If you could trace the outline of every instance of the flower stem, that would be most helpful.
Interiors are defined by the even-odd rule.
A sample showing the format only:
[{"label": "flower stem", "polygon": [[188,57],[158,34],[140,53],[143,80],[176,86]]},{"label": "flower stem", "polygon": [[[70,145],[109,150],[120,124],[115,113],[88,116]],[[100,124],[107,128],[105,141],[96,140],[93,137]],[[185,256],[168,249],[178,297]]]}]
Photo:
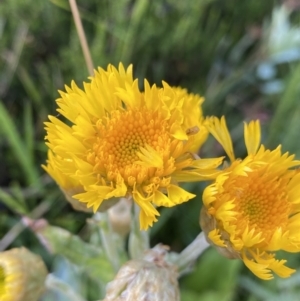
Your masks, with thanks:
[{"label": "flower stem", "polygon": [[98,212],[94,215],[94,219],[99,223],[99,225],[98,229],[102,244],[106,254],[110,261],[116,273],[119,270],[120,266],[120,260],[118,252],[118,247],[116,242],[114,239],[114,233],[113,233],[107,213]]},{"label": "flower stem", "polygon": [[131,227],[131,231],[129,235],[129,253],[131,258],[139,258],[143,255],[144,251],[150,248],[149,235],[149,231],[144,231],[140,230],[139,219],[140,207],[139,209],[138,205],[134,204],[134,215],[132,221]]},{"label": "flower stem", "polygon": [[76,0],[69,0],[70,5],[75,24],[80,42],[84,56],[88,70],[90,75],[93,75],[94,66],[93,63],[88,45],[82,24],[80,16],[77,5]]},{"label": "flower stem", "polygon": [[210,245],[206,240],[205,236],[203,232],[201,232],[190,245],[187,246],[176,258],[176,262],[173,263],[177,265],[179,274],[180,276],[184,274],[189,272],[192,265],[196,260]]},{"label": "flower stem", "polygon": [[64,297],[66,297],[66,300],[79,301],[86,301],[83,297],[79,295],[66,283],[57,278],[52,274],[48,274],[47,278],[46,279],[45,284],[47,288],[48,289],[52,291],[59,292],[57,293],[63,294]]}]

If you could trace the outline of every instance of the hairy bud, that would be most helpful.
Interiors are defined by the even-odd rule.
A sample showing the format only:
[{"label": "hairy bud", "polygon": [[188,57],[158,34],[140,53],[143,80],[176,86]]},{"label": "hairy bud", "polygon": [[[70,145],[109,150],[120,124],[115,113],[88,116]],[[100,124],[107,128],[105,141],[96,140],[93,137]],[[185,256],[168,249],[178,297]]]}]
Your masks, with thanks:
[{"label": "hairy bud", "polygon": [[135,300],[144,301],[148,300],[155,301],[180,301],[180,296],[178,287],[177,276],[178,276],[176,267],[170,264],[165,261],[165,256],[167,252],[167,247],[162,245],[157,245],[156,247],[146,252],[143,258],[138,260],[132,260],[123,265],[116,276],[114,280],[107,285],[107,292],[104,301],[130,301]]},{"label": "hairy bud", "polygon": [[47,270],[42,260],[39,256],[32,253],[25,248],[16,248],[0,253],[0,301],[37,301],[42,294],[45,288],[44,284],[47,274]]}]

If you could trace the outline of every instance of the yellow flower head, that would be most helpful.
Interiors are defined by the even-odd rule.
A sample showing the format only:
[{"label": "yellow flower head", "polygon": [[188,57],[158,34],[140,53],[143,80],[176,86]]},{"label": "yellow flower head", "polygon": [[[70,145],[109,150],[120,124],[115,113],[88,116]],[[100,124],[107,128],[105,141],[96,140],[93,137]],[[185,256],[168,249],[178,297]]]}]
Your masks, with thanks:
[{"label": "yellow flower head", "polygon": [[164,82],[162,88],[151,87],[145,79],[145,91],[141,92],[138,87],[138,81],[132,78],[132,65],[126,71],[121,63],[118,70],[110,64],[106,70],[99,68],[89,83],[85,83],[82,91],[73,81],[70,87],[66,87],[66,92],[60,92],[61,98],[57,100],[58,112],[67,119],[66,123],[53,116],[49,116],[50,122],[46,123],[48,145],[50,149],[46,170],[62,186],[63,190],[79,187],[83,191],[72,196],[96,211],[105,200],[123,197],[131,197],[140,207],[140,228],[146,229],[153,224],[159,214],[154,205],[169,207],[190,200],[194,195],[177,186],[177,182],[203,180],[216,177],[215,169],[221,162],[223,158],[195,160],[191,152],[201,145],[206,138],[207,131],[202,124],[202,114],[199,108],[202,99],[196,96],[191,96],[183,90],[172,88]]},{"label": "yellow flower head", "polygon": [[203,195],[204,205],[201,214],[201,226],[209,241],[215,245],[222,254],[230,258],[241,258],[247,267],[257,276],[266,280],[273,278],[272,271],[281,277],[289,277],[295,271],[285,266],[286,260],[276,260],[274,252],[280,250],[291,252],[300,252],[300,173],[294,168],[300,165],[300,161],[294,160],[294,156],[289,156],[288,153],[282,154],[280,145],[274,151],[267,150],[260,143],[260,126],[259,121],[252,121],[244,127],[244,135],[248,156],[244,159],[235,159],[231,139],[224,118],[218,119],[212,116],[207,123],[207,128],[223,147],[231,161],[231,165],[218,175],[214,183],[205,189]]},{"label": "yellow flower head", "polygon": [[42,294],[45,288],[44,284],[47,274],[46,268],[40,257],[30,252],[24,248],[18,248],[0,253],[0,300],[3,301],[25,301],[23,300],[37,301]]}]

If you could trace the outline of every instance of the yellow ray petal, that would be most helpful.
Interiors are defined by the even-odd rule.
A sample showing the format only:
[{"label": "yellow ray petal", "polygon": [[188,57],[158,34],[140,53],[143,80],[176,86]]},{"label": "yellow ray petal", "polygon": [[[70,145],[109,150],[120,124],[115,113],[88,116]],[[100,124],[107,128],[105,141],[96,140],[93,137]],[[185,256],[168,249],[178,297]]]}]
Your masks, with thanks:
[{"label": "yellow ray petal", "polygon": [[166,195],[161,192],[157,190],[154,194],[154,198],[153,203],[158,206],[171,207],[172,205],[172,204],[170,200]]},{"label": "yellow ray petal", "polygon": [[228,130],[224,116],[222,116],[220,120],[216,117],[211,117],[206,120],[204,124],[207,128],[208,130],[222,146],[224,149],[226,153],[232,162],[235,160],[235,156],[233,150],[232,142],[231,137]]},{"label": "yellow ray petal", "polygon": [[192,164],[192,166],[196,168],[203,169],[212,169],[216,168],[221,165],[224,159],[224,157],[220,157],[216,158],[212,158],[204,159],[206,158],[195,160]]},{"label": "yellow ray petal", "polygon": [[271,270],[279,276],[283,278],[286,278],[291,276],[291,274],[295,273],[295,270],[288,267],[284,265],[286,262],[286,260],[278,260],[274,259],[270,264],[269,266]]},{"label": "yellow ray petal", "polygon": [[175,205],[180,204],[189,200],[195,197],[196,195],[193,194],[186,191],[178,186],[174,185],[170,185],[167,189],[168,193],[168,198],[170,199],[171,205],[170,207]]},{"label": "yellow ray petal", "polygon": [[264,239],[261,232],[259,233],[255,233],[255,229],[253,227],[249,232],[249,228],[248,225],[242,235],[242,239],[245,247],[252,247],[258,244],[264,240]]},{"label": "yellow ray petal", "polygon": [[141,193],[139,193],[135,188],[133,192],[133,197],[134,201],[138,204],[141,209],[140,216],[140,229],[143,230],[147,230],[149,226],[152,226],[153,222],[157,220],[156,216],[157,216],[161,215],[159,213],[151,203],[153,199],[153,195],[147,198],[143,197]]},{"label": "yellow ray petal", "polygon": [[208,238],[211,239],[212,242],[216,245],[222,247],[226,247],[226,245],[224,241],[224,240],[221,239],[221,236],[219,232],[219,229],[215,229],[211,231],[210,231],[208,235]]},{"label": "yellow ray petal", "polygon": [[257,121],[251,121],[249,124],[245,123],[244,126],[244,134],[245,144],[247,149],[248,155],[255,155],[260,145],[261,135],[260,123],[259,120],[255,120]]},{"label": "yellow ray petal", "polygon": [[248,256],[243,255],[243,258],[242,256],[245,265],[258,277],[264,280],[270,280],[274,278],[272,274],[270,269],[269,269],[267,264],[263,264],[257,263],[252,260],[250,260],[246,257]]},{"label": "yellow ray petal", "polygon": [[144,146],[146,147],[140,147],[140,152],[137,153],[137,155],[140,159],[142,161],[137,161],[134,163],[147,167],[153,167],[162,168],[163,166],[163,161],[162,157],[155,149],[148,145]]}]

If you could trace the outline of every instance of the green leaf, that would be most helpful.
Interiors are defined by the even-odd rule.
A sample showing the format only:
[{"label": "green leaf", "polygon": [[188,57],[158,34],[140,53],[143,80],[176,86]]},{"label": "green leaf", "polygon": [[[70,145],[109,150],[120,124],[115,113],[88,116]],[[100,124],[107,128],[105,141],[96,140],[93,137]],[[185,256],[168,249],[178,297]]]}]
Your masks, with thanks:
[{"label": "green leaf", "polygon": [[20,165],[23,170],[25,177],[25,179],[29,185],[33,184],[37,184],[39,180],[39,176],[37,172],[36,168],[29,159],[28,151],[25,146],[18,132],[13,120],[9,115],[4,105],[0,101],[0,117],[1,131],[4,135],[8,141],[11,147],[11,149],[15,156],[16,160]]},{"label": "green leaf", "polygon": [[[197,266],[193,273],[183,279],[182,282],[183,288],[191,290],[200,293],[217,292],[225,296],[229,296],[228,298],[223,300],[232,300],[229,298],[234,290],[234,289],[237,284],[237,279],[242,262],[239,260],[230,260],[220,255],[215,249],[211,248],[206,251],[200,258],[198,262]],[[211,300],[221,300],[217,298]]]},{"label": "green leaf", "polygon": [[100,246],[95,246],[85,242],[77,236],[64,229],[47,224],[36,231],[37,236],[45,247],[53,254],[59,254],[65,257],[73,263],[82,268],[94,279],[106,283],[113,279],[114,275],[114,270],[109,260]]},{"label": "green leaf", "polygon": [[24,112],[24,140],[28,156],[28,160],[33,164],[34,160],[34,123],[32,113],[32,109],[31,105],[28,101],[25,105]]},{"label": "green leaf", "polygon": [[298,104],[300,95],[299,91],[300,73],[300,64],[298,64],[292,71],[288,77],[288,78],[285,90],[277,106],[271,123],[269,129],[268,139],[266,144],[269,146],[269,144],[275,147],[279,144],[283,144],[284,148],[290,151],[299,151],[298,144],[294,142],[298,140],[300,128],[299,123],[299,117],[300,113]]},{"label": "green leaf", "polygon": [[181,290],[181,301],[194,301],[198,300],[205,301],[217,301],[215,300],[222,301],[231,301],[232,299],[232,294],[229,292],[228,291],[225,295],[223,292],[213,291],[208,292],[204,293],[196,293],[193,291],[185,290]]}]

